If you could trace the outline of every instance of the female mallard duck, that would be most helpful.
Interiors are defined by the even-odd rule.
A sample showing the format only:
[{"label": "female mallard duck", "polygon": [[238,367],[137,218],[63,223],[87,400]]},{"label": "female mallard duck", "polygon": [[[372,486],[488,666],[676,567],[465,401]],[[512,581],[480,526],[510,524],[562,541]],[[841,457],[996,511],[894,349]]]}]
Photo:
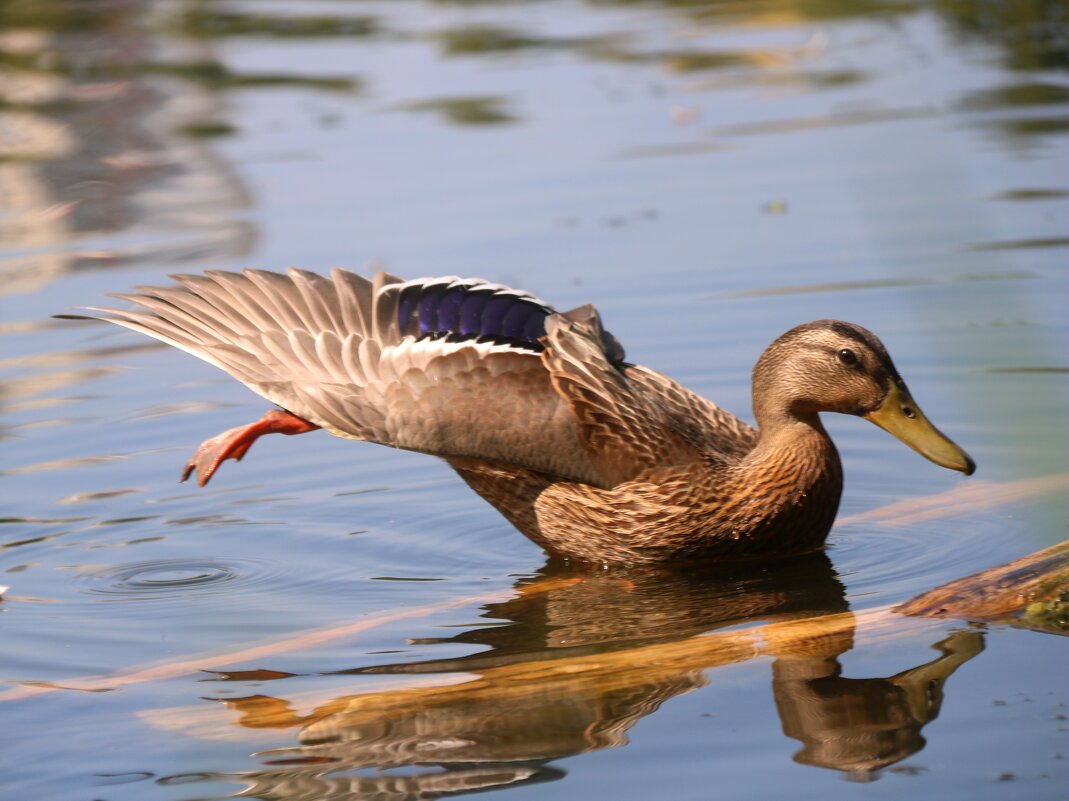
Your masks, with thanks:
[{"label": "female mallard duck", "polygon": [[241,459],[258,436],[269,433],[297,434],[323,427],[332,434],[440,456],[525,535],[554,555],[587,561],[634,563],[802,552],[820,547],[833,524],[842,488],[841,461],[817,413],[831,411],[864,416],[939,465],[971,474],[975,465],[967,454],[930,424],[913,400],[880,340],[860,326],[828,319],[797,326],[776,340],[760,357],[752,375],[756,429],[658,372],[625,362],[623,350],[590,305],[560,314],[527,293],[476,279],[434,278],[405,281],[382,272],[371,281],[339,269],[329,279],[296,269],[283,274],[249,270],[177,276],[179,286],[139,288],[139,294],[120,295],[148,312],[97,309],[111,322],[148,334],[218,366],[282,409],[205,441],[185,467],[183,481],[194,471],[203,486],[226,458]]}]

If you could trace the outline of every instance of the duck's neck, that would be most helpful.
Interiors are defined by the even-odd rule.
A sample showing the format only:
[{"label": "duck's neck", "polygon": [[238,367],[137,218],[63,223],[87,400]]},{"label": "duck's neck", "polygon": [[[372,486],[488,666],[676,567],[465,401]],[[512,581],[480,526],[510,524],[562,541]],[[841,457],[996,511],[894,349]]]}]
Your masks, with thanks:
[{"label": "duck's neck", "polygon": [[786,415],[771,421],[766,419],[760,423],[757,445],[746,459],[762,469],[777,472],[789,470],[803,480],[807,475],[831,472],[841,476],[841,470],[837,451],[817,414],[803,416]]},{"label": "duck's neck", "polygon": [[795,375],[781,366],[774,344],[761,358],[755,368],[753,384],[753,409],[759,432],[757,445],[745,461],[752,463],[752,469],[780,475],[789,484],[805,485],[807,481],[835,479],[841,490],[841,467],[836,449],[812,404],[802,403],[793,393]]},{"label": "duck's neck", "polygon": [[739,465],[739,479],[752,487],[761,500],[760,523],[755,527],[754,536],[764,541],[762,547],[787,550],[804,550],[819,547],[830,530],[837,511],[842,488],[842,471],[837,451],[816,414],[801,416],[785,414],[776,418],[761,420],[758,444]]}]

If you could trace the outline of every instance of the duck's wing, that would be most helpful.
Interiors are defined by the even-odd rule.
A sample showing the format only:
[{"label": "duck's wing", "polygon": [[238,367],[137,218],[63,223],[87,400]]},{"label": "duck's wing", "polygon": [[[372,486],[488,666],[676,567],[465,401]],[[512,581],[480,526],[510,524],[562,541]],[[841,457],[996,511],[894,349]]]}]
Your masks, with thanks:
[{"label": "duck's wing", "polygon": [[270,401],[334,434],[442,456],[469,456],[519,465],[570,480],[603,485],[607,482],[589,460],[569,405],[555,390],[541,359],[546,322],[554,311],[532,295],[476,279],[443,278],[408,281],[381,272],[372,281],[339,269],[329,278],[294,269],[285,274],[250,270],[176,276],[176,287],[139,287],[137,294],[117,295],[142,307],[143,311],[96,309],[107,320],[167,342],[221,368]]},{"label": "duck's wing", "polygon": [[652,403],[661,408],[667,417],[670,425],[707,454],[717,454],[733,459],[742,458],[754,448],[757,442],[757,430],[734,415],[661,373],[639,365],[628,365],[624,371],[627,381],[642,388]]},{"label": "duck's wing", "polygon": [[596,311],[592,306],[585,306],[567,313],[551,315],[546,321],[546,349],[542,357],[557,392],[567,401],[578,429],[578,435],[598,473],[606,479],[600,484],[611,486],[630,480],[644,471],[668,465],[690,464],[702,459],[702,451],[686,434],[672,425],[672,416],[642,384],[629,380],[627,372],[635,367],[622,362],[622,349],[605,334]]}]

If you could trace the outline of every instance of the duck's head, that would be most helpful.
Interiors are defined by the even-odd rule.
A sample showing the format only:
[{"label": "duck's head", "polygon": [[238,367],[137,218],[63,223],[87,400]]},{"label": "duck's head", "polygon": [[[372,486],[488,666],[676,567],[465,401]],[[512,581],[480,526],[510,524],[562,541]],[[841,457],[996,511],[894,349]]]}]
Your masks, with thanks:
[{"label": "duck's head", "polygon": [[755,417],[762,427],[784,417],[803,419],[815,417],[818,412],[831,411],[862,416],[884,429],[936,464],[971,475],[976,466],[968,454],[930,423],[914,400],[883,345],[875,335],[860,326],[836,320],[821,320],[799,326],[782,335],[763,353],[754,370],[753,389]]}]

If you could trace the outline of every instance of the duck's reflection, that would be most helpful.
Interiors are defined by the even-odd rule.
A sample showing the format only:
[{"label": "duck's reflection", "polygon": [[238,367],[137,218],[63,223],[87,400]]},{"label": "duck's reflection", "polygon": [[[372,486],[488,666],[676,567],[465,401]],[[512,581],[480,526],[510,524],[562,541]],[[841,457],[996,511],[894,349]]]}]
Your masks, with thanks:
[{"label": "duck's reflection", "polygon": [[712,667],[772,656],[772,688],[785,734],[804,743],[794,759],[803,763],[868,775],[923,748],[921,728],[938,714],[944,681],[963,663],[983,649],[979,632],[960,631],[935,644],[941,656],[890,678],[843,678],[838,658],[852,647],[855,627],[839,581],[825,554],[780,567],[763,564],[718,575],[581,573],[550,564],[537,577],[520,583],[516,598],[486,606],[485,617],[505,621],[501,626],[468,630],[447,642],[484,645],[489,650],[457,659],[357,668],[346,672],[388,674],[449,673],[472,677],[448,686],[416,686],[335,698],[306,715],[297,714],[286,699],[262,696],[226,700],[245,727],[298,728],[300,745],[260,754],[267,769],[240,776],[250,785],[245,794],[263,798],[424,798],[559,778],[565,774],[548,763],[563,757],[626,744],[629,727],[671,698],[706,684]]},{"label": "duck's reflection", "polygon": [[779,657],[773,664],[773,691],[784,734],[802,742],[804,747],[793,756],[797,762],[859,774],[868,774],[899,761],[920,750],[926,744],[920,729],[937,716],[943,699],[943,685],[956,669],[984,649],[982,635],[977,631],[957,631],[933,646],[942,654],[929,662],[887,678],[853,679],[841,676],[841,668],[836,658]]},{"label": "duck's reflection", "polygon": [[516,584],[517,595],[507,601],[487,604],[482,617],[504,624],[475,628],[437,642],[484,646],[489,650],[458,659],[358,668],[353,673],[414,673],[472,671],[512,664],[610,652],[683,639],[722,628],[765,620],[781,620],[847,612],[845,591],[825,553],[821,552],[784,562],[738,563],[714,573],[707,566],[696,572],[653,570],[622,573],[582,570],[551,561],[535,575]]}]

